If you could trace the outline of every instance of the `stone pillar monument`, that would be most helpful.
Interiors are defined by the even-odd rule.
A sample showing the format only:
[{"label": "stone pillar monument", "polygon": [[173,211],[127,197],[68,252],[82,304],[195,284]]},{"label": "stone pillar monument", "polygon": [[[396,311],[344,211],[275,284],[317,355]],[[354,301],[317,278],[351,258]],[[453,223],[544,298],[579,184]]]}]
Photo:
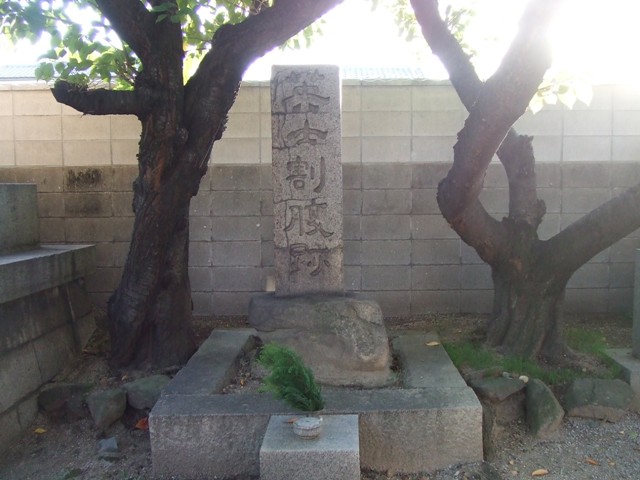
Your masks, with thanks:
[{"label": "stone pillar monument", "polygon": [[276,292],[252,297],[249,310],[249,322],[257,331],[263,343],[273,341],[289,346],[299,353],[321,383],[337,385],[382,386],[392,381],[388,340],[380,308],[375,301],[344,294],[343,271],[343,228],[339,70],[336,66],[273,67],[271,90],[272,118],[272,161],[274,200],[274,227],[276,282]]},{"label": "stone pillar monument", "polygon": [[342,190],[340,107],[340,85],[338,68],[333,65],[308,68],[274,67],[271,86],[272,132],[272,163],[274,198],[276,296],[315,293],[343,293]]}]

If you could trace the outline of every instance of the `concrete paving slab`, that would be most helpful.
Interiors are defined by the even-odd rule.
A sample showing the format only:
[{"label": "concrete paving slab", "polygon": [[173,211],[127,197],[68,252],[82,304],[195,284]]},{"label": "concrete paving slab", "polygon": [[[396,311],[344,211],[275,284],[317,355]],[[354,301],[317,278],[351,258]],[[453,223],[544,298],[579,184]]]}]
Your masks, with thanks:
[{"label": "concrete paving slab", "polygon": [[293,433],[292,424],[288,422],[291,416],[271,416],[260,450],[260,480],[327,480],[360,480],[359,442],[358,431],[358,415],[323,415],[322,432],[318,438],[310,440],[300,438]]}]

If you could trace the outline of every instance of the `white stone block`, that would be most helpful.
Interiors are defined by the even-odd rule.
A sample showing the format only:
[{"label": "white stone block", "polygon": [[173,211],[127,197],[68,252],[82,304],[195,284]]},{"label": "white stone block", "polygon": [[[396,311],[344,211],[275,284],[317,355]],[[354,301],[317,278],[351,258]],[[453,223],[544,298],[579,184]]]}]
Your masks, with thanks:
[{"label": "white stone block", "polygon": [[360,478],[360,471],[358,415],[328,415],[324,417],[321,435],[314,439],[303,439],[294,435],[292,424],[287,422],[292,416],[273,415],[269,422],[260,451],[260,479],[265,480],[327,480],[356,480]]}]

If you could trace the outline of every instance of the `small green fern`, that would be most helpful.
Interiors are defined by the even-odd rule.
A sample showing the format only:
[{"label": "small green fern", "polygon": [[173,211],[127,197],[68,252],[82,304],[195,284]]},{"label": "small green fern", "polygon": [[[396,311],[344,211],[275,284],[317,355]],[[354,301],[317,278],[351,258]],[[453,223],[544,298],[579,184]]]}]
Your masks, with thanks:
[{"label": "small green fern", "polygon": [[321,393],[321,388],[316,382],[312,372],[303,362],[300,356],[290,348],[274,343],[264,345],[257,361],[271,373],[264,380],[263,390],[270,392],[277,398],[284,400],[295,409],[311,412],[322,410],[324,406],[324,400]]}]

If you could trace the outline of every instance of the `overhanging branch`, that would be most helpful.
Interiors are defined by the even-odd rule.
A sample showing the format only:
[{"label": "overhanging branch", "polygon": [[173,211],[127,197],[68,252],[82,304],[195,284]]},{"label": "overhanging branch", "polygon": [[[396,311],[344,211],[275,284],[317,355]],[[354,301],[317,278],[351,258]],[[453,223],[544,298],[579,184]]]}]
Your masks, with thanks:
[{"label": "overhanging branch", "polygon": [[135,91],[113,91],[102,88],[89,90],[59,79],[51,90],[56,100],[61,103],[71,107],[85,114],[99,115],[120,114],[131,114],[139,116],[142,112],[142,103]]},{"label": "overhanging branch", "polygon": [[610,200],[581,218],[547,241],[542,243],[541,257],[547,265],[561,271],[569,276],[595,255],[640,227],[640,183]]}]

